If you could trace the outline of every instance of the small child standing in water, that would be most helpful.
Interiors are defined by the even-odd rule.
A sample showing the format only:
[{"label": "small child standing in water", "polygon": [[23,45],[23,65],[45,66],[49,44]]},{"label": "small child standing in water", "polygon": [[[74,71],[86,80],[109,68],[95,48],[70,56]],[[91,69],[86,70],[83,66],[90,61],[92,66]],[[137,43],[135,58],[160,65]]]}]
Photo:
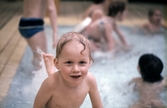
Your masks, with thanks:
[{"label": "small child standing in water", "polygon": [[[89,42],[84,36],[78,33],[72,32],[70,32],[63,35],[58,42],[56,50],[56,57],[53,61],[53,57],[49,55],[44,57],[45,61],[45,63],[48,73],[49,77],[45,79],[40,88],[36,96],[34,104],[34,108],[45,108],[43,107],[52,108],[79,108],[83,102],[87,94],[89,94],[93,108],[103,108],[102,101],[101,101],[97,86],[96,81],[94,77],[91,73],[87,72],[91,64],[92,60]],[[54,64],[58,70],[57,72],[53,72],[52,73],[54,65],[53,67]]]},{"label": "small child standing in water", "polygon": [[145,54],[140,57],[138,65],[138,69],[140,73],[142,78],[136,78],[132,79],[132,81],[128,84],[135,83],[135,85],[134,89],[138,91],[140,96],[140,100],[132,105],[131,104],[130,108],[166,108],[162,101],[161,102],[160,94],[163,90],[167,89],[167,79],[162,77],[161,74],[161,73],[163,69],[163,64],[161,60],[156,56],[152,54]]}]

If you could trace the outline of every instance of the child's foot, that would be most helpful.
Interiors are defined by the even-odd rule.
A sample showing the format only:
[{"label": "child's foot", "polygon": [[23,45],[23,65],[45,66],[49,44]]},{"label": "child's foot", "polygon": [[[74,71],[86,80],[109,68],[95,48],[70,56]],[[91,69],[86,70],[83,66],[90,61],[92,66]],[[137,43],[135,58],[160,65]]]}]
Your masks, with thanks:
[{"label": "child's foot", "polygon": [[54,61],[54,56],[50,54],[43,54],[44,64],[45,62],[46,69],[48,76],[52,75],[55,71],[54,68],[55,70]]}]

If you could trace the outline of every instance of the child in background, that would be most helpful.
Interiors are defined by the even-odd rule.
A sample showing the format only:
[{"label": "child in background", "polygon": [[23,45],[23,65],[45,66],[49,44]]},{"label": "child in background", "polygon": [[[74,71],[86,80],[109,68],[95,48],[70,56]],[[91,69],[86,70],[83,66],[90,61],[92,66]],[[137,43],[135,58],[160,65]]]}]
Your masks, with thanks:
[{"label": "child in background", "polygon": [[162,101],[160,100],[162,100],[159,95],[163,90],[167,89],[167,79],[162,77],[161,74],[161,73],[163,69],[163,64],[161,60],[156,56],[152,54],[145,54],[140,57],[138,65],[138,70],[141,75],[141,78],[136,78],[132,79],[132,80],[129,84],[135,83],[134,89],[138,91],[140,96],[140,100],[129,107],[132,108],[165,108],[165,107]]},{"label": "child in background", "polygon": [[104,48],[101,47],[106,46],[106,48],[103,49],[105,49],[108,51],[112,51],[114,49],[116,41],[115,40],[112,33],[113,33],[114,30],[119,37],[124,46],[128,46],[124,36],[118,27],[116,23],[116,20],[121,21],[124,19],[126,12],[126,4],[124,2],[116,0],[117,1],[112,1],[110,5],[109,4],[108,12],[108,16],[103,16],[102,18],[95,21],[88,26],[82,33],[84,35],[89,39],[91,44],[91,48],[93,51],[97,50],[101,50]]},{"label": "child in background", "polygon": [[45,57],[45,64],[47,69],[50,69],[46,71],[53,71],[52,68],[53,70],[54,65],[55,65],[58,70],[57,72],[52,72],[52,74],[49,74],[49,77],[45,79],[40,88],[36,96],[34,104],[34,108],[45,108],[43,107],[52,108],[79,108],[83,102],[87,94],[89,94],[92,105],[93,108],[103,108],[102,101],[101,101],[97,86],[96,81],[94,77],[91,73],[87,72],[91,64],[92,60],[89,42],[84,36],[78,33],[72,32],[70,32],[63,35],[58,42],[56,50],[56,57],[54,60],[54,64],[53,63],[53,58],[49,55],[47,61]]},{"label": "child in background", "polygon": [[162,21],[162,14],[160,10],[156,9],[150,9],[148,12],[148,18],[149,22],[145,23],[142,27],[146,32],[153,32],[151,33],[163,32],[164,27],[166,30],[167,28],[167,26],[164,25]]}]

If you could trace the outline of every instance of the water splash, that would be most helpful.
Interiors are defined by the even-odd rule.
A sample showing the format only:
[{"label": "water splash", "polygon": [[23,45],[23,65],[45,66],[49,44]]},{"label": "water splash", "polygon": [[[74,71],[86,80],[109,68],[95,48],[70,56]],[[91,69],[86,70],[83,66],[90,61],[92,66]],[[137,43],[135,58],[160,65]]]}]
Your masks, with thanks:
[{"label": "water splash", "polygon": [[44,52],[38,47],[37,46],[37,50],[36,50],[39,55],[40,53],[40,58],[41,60],[39,64],[40,64],[41,68],[37,70],[35,70],[33,71],[34,75],[32,82],[31,89],[33,88],[34,90],[34,92],[35,90],[37,94],[37,90],[38,91],[40,86],[44,80],[48,77],[46,70],[46,69],[43,57]]}]

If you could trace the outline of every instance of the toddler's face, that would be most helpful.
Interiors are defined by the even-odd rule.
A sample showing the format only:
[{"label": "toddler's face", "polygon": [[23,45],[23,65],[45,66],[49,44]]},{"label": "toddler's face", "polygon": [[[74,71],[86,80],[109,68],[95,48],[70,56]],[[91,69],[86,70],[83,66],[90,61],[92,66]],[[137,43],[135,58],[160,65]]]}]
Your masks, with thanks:
[{"label": "toddler's face", "polygon": [[[87,48],[84,50],[83,51],[84,47],[80,42],[76,41],[71,41],[67,43],[66,43],[62,50],[62,51],[59,58],[57,60],[56,66],[60,72],[62,77],[67,85],[72,86],[76,86],[82,82],[87,75],[90,65],[89,50]],[[81,52],[82,50],[82,54]]]}]

